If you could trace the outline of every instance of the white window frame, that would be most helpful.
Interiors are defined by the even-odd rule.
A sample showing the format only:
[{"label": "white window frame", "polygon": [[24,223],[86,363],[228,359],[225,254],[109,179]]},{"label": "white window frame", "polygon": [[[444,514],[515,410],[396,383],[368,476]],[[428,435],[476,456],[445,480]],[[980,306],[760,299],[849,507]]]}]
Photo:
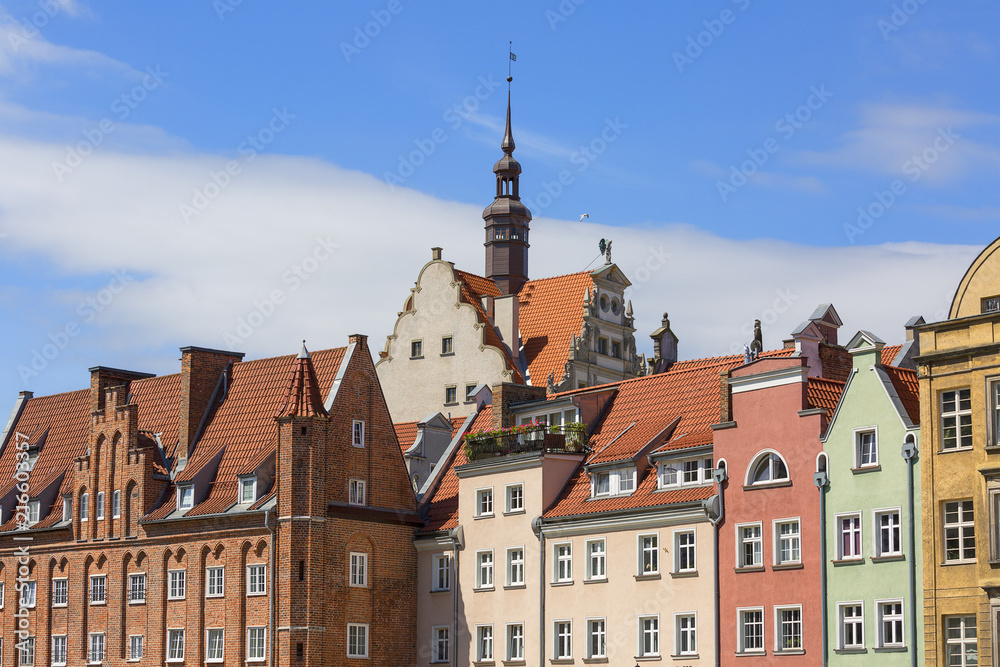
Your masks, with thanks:
[{"label": "white window frame", "polygon": [[[659,532],[637,534],[637,569],[636,576],[641,577],[647,576],[654,577],[660,575],[659,540]],[[647,547],[646,542],[648,538],[652,538],[652,548]],[[651,567],[647,568],[647,556],[651,556],[650,560],[655,562],[649,563]]]},{"label": "white window frame", "polygon": [[[267,626],[252,626],[247,628],[246,635],[246,646],[247,662],[263,662],[267,660],[268,650]],[[260,646],[261,650],[260,655],[257,655],[250,649],[255,648],[252,633],[259,632],[263,640]]]},{"label": "white window frame", "polygon": [[350,569],[349,576],[349,587],[368,588],[368,562],[369,554],[365,552],[349,552],[349,565]]},{"label": "white window frame", "polygon": [[453,335],[449,334],[450,335],[443,335],[442,340],[441,355],[449,355],[454,354],[454,344]]},{"label": "white window frame", "polygon": [[[674,656],[690,656],[697,655],[698,651],[697,646],[698,639],[697,634],[697,612],[691,611],[689,612],[678,612],[674,614],[674,625],[675,633]],[[690,627],[681,628],[682,622],[684,619],[691,619],[692,622]],[[687,650],[682,649],[683,639],[686,634],[689,643]]]},{"label": "white window frame", "polygon": [[[973,542],[975,545],[975,513],[974,502],[970,499],[960,499],[941,502],[941,522],[943,539],[942,544],[944,563],[972,563],[976,562],[975,552],[972,559],[965,557],[964,541],[968,538],[966,531],[971,529]],[[947,535],[950,528],[958,530],[959,550],[959,558],[948,558]],[[947,505],[956,504],[959,518],[957,523],[947,523]],[[973,505],[971,520],[963,520],[965,513],[964,507],[966,502]]]},{"label": "white window frame", "polygon": [[457,385],[447,385],[445,388],[445,394],[444,405],[454,405],[458,404]]},{"label": "white window frame", "polygon": [[[957,614],[955,615],[946,615],[942,617],[943,633],[945,640],[945,652],[944,659],[947,659],[950,647],[956,645],[964,647],[971,643],[977,649],[976,654],[978,659],[978,630],[976,624],[977,618],[975,614]],[[959,628],[961,636],[956,640],[948,637],[948,629],[949,623],[952,619],[956,619],[960,621]],[[962,657],[962,665],[968,664],[965,659],[967,651],[963,648],[959,650]],[[969,626],[976,632],[976,636],[971,638],[966,636]],[[971,618],[971,627],[968,622]]]},{"label": "white window frame", "polygon": [[29,525],[33,525],[38,523],[40,519],[40,501],[36,499],[30,499],[27,505],[28,516],[27,517]]},{"label": "white window frame", "polygon": [[554,660],[572,660],[573,656],[573,640],[572,619],[555,619],[553,623],[552,647]]},{"label": "white window frame", "polygon": [[[219,598],[224,597],[225,583],[225,570],[224,566],[211,566],[206,568],[206,598]],[[214,590],[216,585],[218,585],[218,590]]]},{"label": "white window frame", "polygon": [[19,606],[25,608],[34,608],[36,605],[36,600],[37,584],[35,580],[21,581],[21,589],[19,599]]},{"label": "white window frame", "polygon": [[[660,618],[659,614],[642,614],[637,617],[637,657],[647,658],[660,657],[662,652],[661,643],[660,622]],[[647,636],[652,638],[653,645],[647,651],[646,644]],[[647,631],[647,622],[654,621],[654,623]]]},{"label": "white window frame", "polygon": [[348,500],[349,504],[357,506],[364,506],[367,500],[366,496],[367,492],[366,485],[366,481],[361,479],[353,478],[349,480],[349,495]]},{"label": "white window frame", "polygon": [[[836,545],[835,549],[836,559],[840,561],[860,560],[864,558],[863,529],[863,521],[861,512],[849,512],[834,515],[835,520],[834,524],[836,532]],[[850,550],[853,552],[856,547],[856,553],[849,553],[844,548],[844,534],[845,536],[844,522],[857,520],[857,528],[851,527],[849,532],[853,539],[856,534],[856,546]],[[854,544],[854,538],[851,543]]]},{"label": "white window frame", "polygon": [[[880,464],[879,448],[878,425],[853,428],[853,461],[855,470],[861,470],[873,468],[877,468]],[[872,460],[868,462],[864,461],[862,446],[864,436],[870,434],[872,437]]]},{"label": "white window frame", "polygon": [[80,500],[80,522],[89,521],[89,493],[81,493]]},{"label": "white window frame", "polygon": [[[505,580],[508,587],[525,585],[525,549],[523,545],[510,547],[506,548],[506,569]],[[519,559],[515,560],[514,555],[520,553]]]},{"label": "white window frame", "polygon": [[[182,600],[186,598],[186,569],[174,569],[168,570],[167,587],[167,600]],[[181,590],[179,595],[174,592],[175,588],[175,580],[180,584],[176,587]]]},{"label": "white window frame", "polygon": [[[256,489],[257,483],[256,476],[245,476],[240,478],[240,493],[239,504],[244,505],[252,505],[257,500],[257,493]],[[246,500],[246,492],[249,487],[250,493],[250,499]]]},{"label": "white window frame", "polygon": [[[873,519],[872,523],[873,537],[872,549],[873,557],[891,557],[903,555],[902,538],[902,527],[901,522],[902,514],[900,506],[895,508],[887,508],[877,509],[873,511]],[[882,546],[882,538],[883,528],[881,523],[882,517],[895,515],[896,520],[895,527],[895,549],[891,548],[891,544],[889,550],[883,551]],[[890,525],[889,533],[891,542],[893,531]]]},{"label": "white window frame", "polygon": [[431,664],[440,663],[449,663],[451,652],[450,631],[450,626],[446,625],[438,625],[431,628]]},{"label": "white window frame", "polygon": [[495,585],[495,564],[494,553],[491,548],[486,550],[480,550],[476,552],[475,566],[476,568],[476,584],[475,588],[479,590],[492,590]]},{"label": "white window frame", "polygon": [[[247,570],[247,597],[267,595],[267,564],[263,563],[251,563],[246,566]],[[259,584],[259,591],[255,589],[258,587],[254,582],[254,571],[259,568],[262,574]]]},{"label": "white window frame", "polygon": [[105,492],[101,491],[97,493],[96,499],[95,512],[97,520],[103,520],[105,517]]},{"label": "white window frame", "polygon": [[[737,653],[742,654],[748,654],[761,655],[766,654],[766,631],[764,609],[761,605],[756,607],[745,607],[737,609]],[[760,647],[748,647],[747,644],[746,622],[746,615],[752,613],[759,614],[760,620]]]},{"label": "white window frame", "polygon": [[[791,474],[787,462],[781,454],[775,450],[771,449],[764,449],[756,454],[752,459],[750,465],[747,467],[744,486],[763,486],[775,484],[783,484],[791,481]],[[754,472],[758,467],[764,457],[768,457],[769,479],[756,482],[753,481]],[[776,468],[775,461],[773,457],[777,457],[780,461],[785,471],[785,477],[776,477]]]},{"label": "white window frame", "polygon": [[475,518],[489,518],[494,516],[494,502],[493,487],[476,488],[475,497],[476,504],[475,507]]},{"label": "white window frame", "polygon": [[484,661],[494,661],[495,647],[493,628],[493,624],[476,625],[476,660],[481,662]]},{"label": "white window frame", "polygon": [[73,501],[71,495],[62,496],[62,521],[71,521],[73,517]]},{"label": "white window frame", "polygon": [[524,623],[507,623],[505,635],[505,654],[508,661],[523,661],[525,656],[525,646]]},{"label": "white window frame", "polygon": [[88,633],[88,664],[102,664],[106,658],[106,652],[107,648],[106,639],[106,634],[103,632]]},{"label": "white window frame", "polygon": [[[683,529],[673,531],[674,559],[674,572],[679,574],[692,573],[697,573],[697,535],[695,529]],[[686,552],[690,552],[688,559],[691,562],[689,567],[682,567],[682,554]],[[681,539],[690,535],[691,542],[688,544],[681,545]]]},{"label": "white window frame", "polygon": [[[145,604],[148,580],[145,572],[130,572],[128,575],[128,598],[129,604]],[[141,590],[142,594],[141,598],[133,598],[133,591],[135,587],[133,584],[133,580],[138,581],[142,580],[142,585]]]},{"label": "white window frame", "polygon": [[177,498],[177,510],[184,511],[191,509],[194,505],[194,484],[184,484],[182,485],[178,485]]},{"label": "white window frame", "polygon": [[[876,619],[877,645],[881,648],[901,648],[906,646],[905,610],[905,601],[901,598],[895,598],[891,599],[878,599],[874,600],[876,615]],[[898,623],[900,641],[886,641],[885,624],[888,621],[894,623]],[[894,613],[891,616],[884,613],[883,605],[899,605],[900,611],[898,615]]]},{"label": "white window frame", "polygon": [[[33,635],[14,643],[15,656],[17,656],[20,667],[33,667],[35,664],[36,648],[35,643],[36,637]],[[21,644],[19,648],[19,643]]]},{"label": "white window frame", "polygon": [[[602,659],[607,658],[607,625],[605,616],[595,618],[586,618],[586,625],[587,630],[586,641],[586,648],[585,655],[587,659]],[[599,638],[599,651],[594,651],[594,642],[595,636]]]},{"label": "white window frame", "polygon": [[553,583],[569,583],[573,581],[573,567],[572,542],[560,542],[552,544],[552,558],[553,568],[552,579]]},{"label": "white window frame", "polygon": [[450,553],[435,553],[432,557],[432,592],[445,591],[449,591],[451,587],[451,557]]},{"label": "white window frame", "polygon": [[[63,634],[64,635],[52,635],[52,652],[51,665],[67,665],[67,635]],[[57,644],[61,647],[57,650]]]},{"label": "white window frame", "polygon": [[[940,422],[941,447],[939,451],[959,451],[973,449],[973,439],[972,433],[964,438],[962,434],[963,428],[972,429],[971,389],[967,387],[958,387],[953,389],[943,390],[939,392],[937,405]],[[955,433],[954,439],[955,445],[947,446],[948,439],[945,434],[947,428],[944,422],[953,418]],[[945,398],[946,394],[955,394],[955,410],[945,412]],[[969,392],[970,409],[962,409],[961,404],[961,392]],[[963,445],[963,440],[968,440],[968,445]]]},{"label": "white window frame", "polygon": [[[787,517],[789,518],[777,519],[772,522],[773,556],[773,564],[777,566],[785,565],[802,564],[802,523],[800,517]],[[786,560],[782,557],[783,547],[783,542],[787,540],[796,546],[790,548],[792,557],[797,550],[798,558],[791,557]],[[795,523],[796,531],[784,536],[781,533],[782,526],[787,526]]]},{"label": "white window frame", "polygon": [[[521,483],[514,483],[505,485],[505,514],[519,514],[525,512],[524,499],[524,485]],[[517,490],[517,506],[515,506],[513,493]]]},{"label": "white window frame", "polygon": [[[845,601],[837,603],[837,647],[841,650],[863,650],[865,647],[865,620],[864,602],[859,600],[853,601]],[[850,616],[851,624],[857,626],[860,632],[860,643],[858,640],[857,633],[855,633],[855,642],[851,644],[847,643],[846,631],[847,623],[846,617],[844,611],[847,607],[854,608],[860,608],[861,612],[860,616]]]},{"label": "white window frame", "polygon": [[[144,654],[144,635],[128,635],[128,662],[135,662],[141,660]],[[137,647],[139,651],[135,651]]]},{"label": "white window frame", "polygon": [[[88,599],[89,606],[99,606],[107,604],[107,574],[97,574],[89,576]],[[95,594],[100,592],[100,598],[96,598]]]},{"label": "white window frame", "polygon": [[356,448],[365,448],[365,420],[352,420],[352,431],[351,429],[352,446]]},{"label": "white window frame", "polygon": [[[225,658],[225,633],[224,628],[206,628],[205,658],[205,662],[210,663],[214,663],[223,662]],[[216,657],[211,656],[213,652],[212,639],[213,633],[217,633],[221,644],[218,646],[220,655]]]},{"label": "white window frame", "polygon": [[[763,567],[763,526],[761,521],[738,524],[735,526],[736,536],[736,567],[740,569]],[[744,548],[746,544],[754,544],[754,542],[757,546],[753,553],[753,562],[747,562],[745,558],[746,553]],[[746,539],[743,534],[743,530],[749,528],[756,528],[757,535]]]},{"label": "white window frame", "polygon": [[[802,610],[802,604],[796,605],[775,605],[774,610],[774,651],[776,654],[787,653],[800,653],[804,651],[804,620]],[[786,648],[782,646],[784,626],[781,616],[783,611],[794,611],[798,612],[798,640],[799,646]]]},{"label": "white window frame", "polygon": [[[585,542],[585,555],[586,559],[585,568],[585,577],[587,581],[607,581],[607,541],[605,537],[587,539]],[[593,551],[596,545],[600,546],[600,551]]]},{"label": "white window frame", "polygon": [[[52,607],[56,608],[67,607],[68,605],[68,578],[62,577],[52,579]],[[61,602],[57,601],[57,592],[61,589]],[[0,593],[0,608],[2,608],[2,593]]]},{"label": "white window frame", "polygon": [[121,518],[121,490],[113,490],[112,509],[112,518]]},{"label": "white window frame", "polygon": [[[636,487],[637,470],[634,466],[595,471],[591,475],[591,497],[596,498],[614,497],[634,494]],[[602,483],[606,479],[606,489],[601,489]],[[630,482],[624,483],[625,478]]]},{"label": "white window frame", "polygon": [[[167,656],[166,662],[183,662],[186,648],[186,644],[185,629],[181,628],[167,628],[167,640],[164,648]],[[173,641],[175,637],[180,637],[179,648],[179,656],[175,652],[175,645]]]},{"label": "white window frame", "polygon": [[[361,623],[347,623],[347,635],[348,639],[347,646],[347,658],[359,658],[364,659],[369,657],[369,625]],[[357,646],[352,654],[351,634],[352,628],[355,632],[356,642]],[[361,649],[360,653],[357,649]]]}]

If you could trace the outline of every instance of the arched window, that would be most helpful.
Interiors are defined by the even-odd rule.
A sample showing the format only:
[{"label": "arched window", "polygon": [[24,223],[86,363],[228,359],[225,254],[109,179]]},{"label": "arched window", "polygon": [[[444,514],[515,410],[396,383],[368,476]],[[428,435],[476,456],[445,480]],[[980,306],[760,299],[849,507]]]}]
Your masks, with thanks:
[{"label": "arched window", "polygon": [[786,481],[789,479],[787,467],[784,461],[777,453],[771,452],[765,452],[759,456],[751,467],[748,481],[750,485],[763,484],[782,481]]}]

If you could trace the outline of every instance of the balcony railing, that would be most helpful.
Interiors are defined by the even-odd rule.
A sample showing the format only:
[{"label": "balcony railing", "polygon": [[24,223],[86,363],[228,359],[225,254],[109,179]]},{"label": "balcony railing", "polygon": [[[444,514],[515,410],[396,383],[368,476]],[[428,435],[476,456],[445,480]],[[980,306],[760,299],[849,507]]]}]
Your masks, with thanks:
[{"label": "balcony railing", "polygon": [[470,434],[464,438],[464,450],[468,459],[472,461],[530,453],[582,453],[586,450],[586,430],[582,424],[572,424],[552,427],[541,426],[518,432],[505,432],[501,431]]}]

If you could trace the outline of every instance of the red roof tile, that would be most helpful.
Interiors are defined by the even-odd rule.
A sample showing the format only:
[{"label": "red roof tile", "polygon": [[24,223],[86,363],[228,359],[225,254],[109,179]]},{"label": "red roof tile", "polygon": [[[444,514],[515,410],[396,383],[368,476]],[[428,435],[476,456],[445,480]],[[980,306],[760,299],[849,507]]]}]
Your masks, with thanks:
[{"label": "red roof tile", "polygon": [[524,354],[531,383],[536,386],[545,386],[551,373],[556,383],[561,381],[568,358],[573,336],[582,334],[585,294],[588,288],[593,289],[594,283],[590,271],[527,281],[519,293],[519,322]]},{"label": "red roof tile", "polygon": [[823,408],[827,410],[827,416],[832,415],[836,408],[846,383],[834,380],[821,378],[809,378],[807,386],[807,399],[808,403],[811,408]]},{"label": "red roof tile", "polygon": [[883,370],[887,373],[902,403],[904,408],[912,423],[916,425],[920,425],[919,385],[916,372],[912,370],[888,366],[884,366]]},{"label": "red roof tile", "polygon": [[666,491],[657,491],[656,467],[650,467],[632,495],[590,499],[591,487],[589,477],[581,465],[567,485],[567,492],[543,515],[547,519],[581,515],[619,510],[647,508],[671,504],[701,501],[714,495],[714,485],[709,485]]},{"label": "red roof tile", "polygon": [[902,348],[902,345],[895,345],[891,346],[886,346],[881,349],[881,363],[885,366],[890,366],[899,352]]},{"label": "red roof tile", "polygon": [[169,375],[133,381],[130,386],[132,396],[131,401],[139,406],[139,429],[158,434],[168,459],[174,456],[179,437],[179,408],[181,392],[181,374]]}]

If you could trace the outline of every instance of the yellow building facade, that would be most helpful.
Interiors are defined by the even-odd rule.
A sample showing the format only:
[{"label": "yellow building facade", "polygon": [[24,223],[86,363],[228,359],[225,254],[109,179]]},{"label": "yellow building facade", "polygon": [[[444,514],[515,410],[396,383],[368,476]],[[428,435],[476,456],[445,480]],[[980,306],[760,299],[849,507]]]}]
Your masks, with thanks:
[{"label": "yellow building facade", "polygon": [[922,437],[921,459],[922,479],[924,613],[926,664],[952,667],[997,666],[1000,658],[997,642],[1000,619],[1000,425],[1000,239],[995,241],[973,262],[958,287],[947,320],[919,327],[920,354],[917,358],[920,385]]}]

